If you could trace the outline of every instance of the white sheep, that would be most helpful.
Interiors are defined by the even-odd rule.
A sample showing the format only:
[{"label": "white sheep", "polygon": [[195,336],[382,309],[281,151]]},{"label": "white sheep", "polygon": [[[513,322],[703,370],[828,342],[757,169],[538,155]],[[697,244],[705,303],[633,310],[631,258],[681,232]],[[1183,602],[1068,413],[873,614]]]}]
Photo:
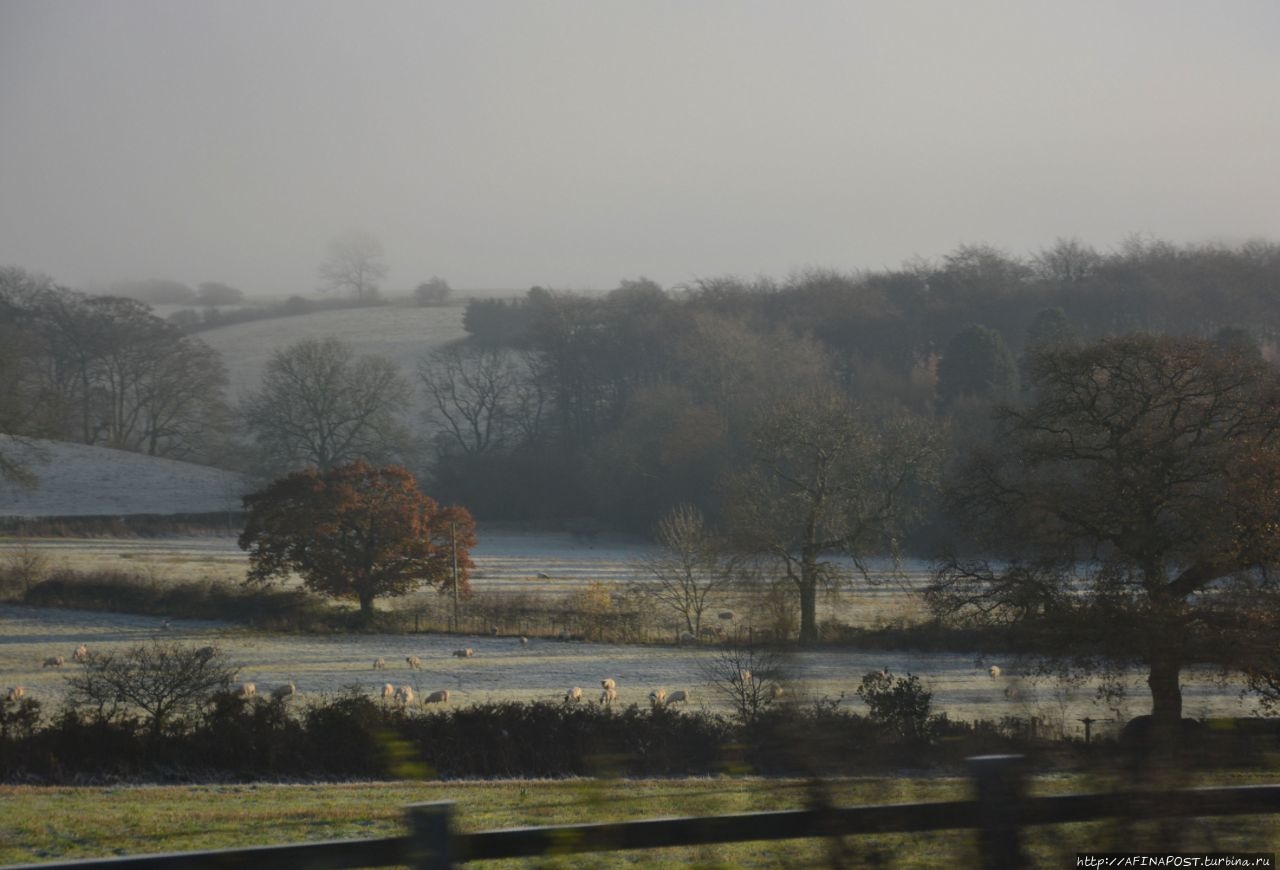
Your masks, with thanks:
[{"label": "white sheep", "polygon": [[403,705],[407,705],[413,703],[414,697],[414,692],[411,686],[405,685],[395,690],[393,698],[395,701]]},{"label": "white sheep", "polygon": [[528,637],[523,635],[519,637],[519,643],[522,645],[528,645],[529,641]]},{"label": "white sheep", "polygon": [[610,705],[618,699],[618,691],[610,686],[603,691],[600,699],[600,703]]},{"label": "white sheep", "polygon": [[65,663],[65,658],[61,655],[44,658],[42,667],[62,667]]},{"label": "white sheep", "polygon": [[86,661],[88,657],[88,650],[87,645],[83,644],[78,645],[72,654],[72,660],[78,663],[82,663]]},{"label": "white sheep", "polygon": [[999,678],[1001,676],[1002,672],[1000,667],[996,665],[992,665],[988,670],[989,676],[993,679]]},{"label": "white sheep", "polygon": [[297,691],[296,686],[293,682],[279,686],[272,690],[271,697],[277,700],[286,700],[296,695]]},{"label": "white sheep", "polygon": [[649,699],[651,706],[656,707],[664,704],[667,696],[666,690],[661,687],[650,692]]},{"label": "white sheep", "polygon": [[452,651],[452,656],[460,658],[468,658],[473,657],[475,651],[471,648],[465,648]]},{"label": "white sheep", "polygon": [[601,685],[604,690],[616,689],[616,683],[614,679],[610,678],[606,678],[601,681]]},{"label": "white sheep", "polygon": [[385,658],[379,657],[374,660],[373,665],[373,670],[381,670],[387,668],[387,664]]},{"label": "white sheep", "polygon": [[666,694],[665,704],[670,705],[676,703],[688,703],[688,693],[684,690],[674,690]]},{"label": "white sheep", "polygon": [[581,701],[583,696],[583,692],[581,688],[575,686],[566,691],[564,699],[566,703],[577,703]]},{"label": "white sheep", "polygon": [[395,694],[395,687],[390,683],[385,683],[381,691],[381,697],[385,700],[390,700],[394,698]]},{"label": "white sheep", "polygon": [[449,699],[449,692],[447,689],[433,692],[424,698],[423,703],[425,704],[440,703],[448,703]]},{"label": "white sheep", "polygon": [[411,669],[418,670],[422,670],[422,661],[417,655],[410,655],[406,657],[406,662]]},{"label": "white sheep", "polygon": [[256,684],[251,682],[245,682],[241,684],[240,691],[240,697],[247,698],[255,696],[257,691]]},{"label": "white sheep", "polygon": [[19,685],[19,686],[10,687],[7,691],[6,698],[9,701],[17,701],[24,697],[26,693],[25,687]]},{"label": "white sheep", "polygon": [[679,645],[686,645],[696,642],[696,638],[694,634],[688,631],[680,631],[678,638]]}]

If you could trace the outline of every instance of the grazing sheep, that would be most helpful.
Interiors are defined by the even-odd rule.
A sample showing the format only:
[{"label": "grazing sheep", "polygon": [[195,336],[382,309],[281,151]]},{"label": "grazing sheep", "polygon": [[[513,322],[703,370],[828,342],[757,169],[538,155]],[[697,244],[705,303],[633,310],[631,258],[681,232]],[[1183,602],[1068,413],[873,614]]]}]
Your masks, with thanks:
[{"label": "grazing sheep", "polygon": [[45,658],[43,661],[42,667],[62,667],[65,663],[65,658],[60,655],[58,656],[53,656]]},{"label": "grazing sheep", "polygon": [[992,665],[988,671],[989,675],[992,679],[999,678],[1002,672],[1000,667],[996,665]]},{"label": "grazing sheep", "polygon": [[296,685],[292,682],[279,686],[272,690],[271,697],[277,700],[286,700],[297,694]]},{"label": "grazing sheep", "polygon": [[666,695],[665,704],[670,705],[676,703],[688,703],[688,693],[684,690],[674,690]]},{"label": "grazing sheep", "polygon": [[618,699],[618,693],[616,689],[608,686],[602,693],[600,700],[601,704],[610,705]]},{"label": "grazing sheep", "polygon": [[604,690],[616,689],[616,683],[614,679],[610,678],[606,678],[601,681],[601,685]]},{"label": "grazing sheep", "polygon": [[473,657],[475,651],[471,648],[465,648],[452,651],[452,656],[460,658],[468,658]]},{"label": "grazing sheep", "polygon": [[664,704],[667,696],[665,689],[659,688],[650,692],[649,696],[649,700],[652,707],[656,707]]},{"label": "grazing sheep", "polygon": [[718,613],[718,619],[726,621],[733,621],[735,618],[735,613],[730,610]]},{"label": "grazing sheep", "polygon": [[767,689],[770,700],[778,700],[783,696],[784,692],[783,688],[779,683],[770,683]]},{"label": "grazing sheep", "polygon": [[449,699],[449,690],[440,690],[431,693],[423,699],[423,704],[442,703],[448,703]]},{"label": "grazing sheep", "polygon": [[690,644],[696,642],[696,638],[695,635],[687,631],[681,631],[678,637],[678,641],[680,645]]},{"label": "grazing sheep", "polygon": [[723,629],[719,626],[704,625],[700,627],[699,632],[700,637],[718,638],[723,635]]},{"label": "grazing sheep", "polygon": [[422,661],[417,655],[410,655],[406,657],[406,662],[411,669],[418,670],[422,670]]},{"label": "grazing sheep", "polygon": [[390,700],[394,698],[395,694],[395,687],[390,683],[384,683],[381,693],[381,697],[385,700]]},{"label": "grazing sheep", "polygon": [[385,658],[379,657],[374,660],[373,665],[373,669],[378,670],[387,669],[387,664]]},{"label": "grazing sheep", "polygon": [[528,637],[522,635],[519,638],[519,643],[522,645],[528,645],[529,641]]},{"label": "grazing sheep", "polygon": [[571,687],[565,694],[564,699],[566,703],[577,703],[581,701],[584,693],[580,687]]},{"label": "grazing sheep", "polygon": [[11,701],[17,701],[24,697],[26,693],[25,687],[21,686],[15,686],[8,689],[6,695],[6,700]]},{"label": "grazing sheep", "polygon": [[255,696],[257,691],[255,683],[249,682],[243,682],[240,688],[240,697],[247,698]]},{"label": "grazing sheep", "polygon": [[396,702],[405,705],[411,704],[414,699],[414,692],[411,686],[405,685],[395,690],[393,698]]},{"label": "grazing sheep", "polygon": [[88,650],[86,645],[82,643],[76,647],[72,655],[73,662],[82,663],[88,659]]}]

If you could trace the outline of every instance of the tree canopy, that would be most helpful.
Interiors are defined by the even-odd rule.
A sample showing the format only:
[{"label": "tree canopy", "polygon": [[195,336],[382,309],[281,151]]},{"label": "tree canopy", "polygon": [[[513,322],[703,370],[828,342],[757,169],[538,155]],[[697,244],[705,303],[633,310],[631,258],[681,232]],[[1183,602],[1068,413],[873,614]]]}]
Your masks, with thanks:
[{"label": "tree canopy", "polygon": [[404,595],[425,585],[442,590],[454,588],[456,564],[458,591],[466,593],[472,561],[469,554],[476,541],[474,520],[463,507],[442,507],[420,491],[410,472],[398,466],[377,467],[358,461],[325,471],[310,469],[285,476],[244,499],[248,517],[238,545],[249,552],[249,582],[264,583],[296,572],[308,588],[325,596],[358,601],[362,614],[371,614],[375,598]]},{"label": "tree canopy", "polygon": [[955,514],[973,523],[986,550],[1013,560],[1000,566],[954,560],[940,571],[933,590],[935,603],[947,613],[985,620],[1041,619],[1042,623],[1088,627],[1070,639],[1075,652],[1090,638],[1109,658],[1146,663],[1155,721],[1171,735],[1182,712],[1179,671],[1191,661],[1214,661],[1247,669],[1240,645],[1260,627],[1247,604],[1271,584],[1265,569],[1280,557],[1280,375],[1256,354],[1224,352],[1209,341],[1133,334],[1079,347],[1058,344],[1032,355],[1030,401],[1000,409],[992,442],[975,453],[949,492]]}]

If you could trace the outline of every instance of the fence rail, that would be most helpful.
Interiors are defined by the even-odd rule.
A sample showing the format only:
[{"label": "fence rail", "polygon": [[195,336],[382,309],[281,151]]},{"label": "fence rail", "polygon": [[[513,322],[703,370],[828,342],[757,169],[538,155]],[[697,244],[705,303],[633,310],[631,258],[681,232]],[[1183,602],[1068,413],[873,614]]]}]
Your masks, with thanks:
[{"label": "fence rail", "polygon": [[1134,819],[1223,816],[1280,813],[1280,785],[1185,789],[1162,792],[1126,792],[1025,798],[1022,758],[1016,756],[988,756],[969,760],[977,795],[971,800],[750,813],[745,814],[521,828],[469,833],[452,831],[452,803],[415,804],[407,808],[411,832],[406,836],[45,863],[13,865],[0,869],[39,868],[46,870],[179,870],[208,870],[267,866],[291,870],[408,865],[426,870],[440,870],[471,861],[742,842],[963,829],[977,829],[984,868],[999,870],[1024,866],[1020,831],[1024,826],[1094,821],[1119,817]]}]

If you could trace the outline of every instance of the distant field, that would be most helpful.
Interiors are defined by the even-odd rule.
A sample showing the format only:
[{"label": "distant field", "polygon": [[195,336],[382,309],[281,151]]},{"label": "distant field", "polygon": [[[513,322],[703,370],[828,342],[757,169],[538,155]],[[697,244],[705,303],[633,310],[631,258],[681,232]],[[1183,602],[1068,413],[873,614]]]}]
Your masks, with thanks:
[{"label": "distant field", "polygon": [[0,486],[0,517],[95,516],[202,513],[239,510],[246,483],[238,473],[130,452],[65,442],[33,441],[19,454],[38,478],[38,486],[29,489],[8,482]]},{"label": "distant field", "polygon": [[223,355],[230,379],[230,394],[234,401],[257,388],[268,361],[276,351],[304,339],[334,336],[352,345],[357,354],[379,354],[397,363],[408,377],[412,377],[419,357],[429,351],[466,336],[461,324],[465,305],[454,304],[440,307],[396,305],[320,312],[306,315],[261,320],[200,332],[198,337]]}]

